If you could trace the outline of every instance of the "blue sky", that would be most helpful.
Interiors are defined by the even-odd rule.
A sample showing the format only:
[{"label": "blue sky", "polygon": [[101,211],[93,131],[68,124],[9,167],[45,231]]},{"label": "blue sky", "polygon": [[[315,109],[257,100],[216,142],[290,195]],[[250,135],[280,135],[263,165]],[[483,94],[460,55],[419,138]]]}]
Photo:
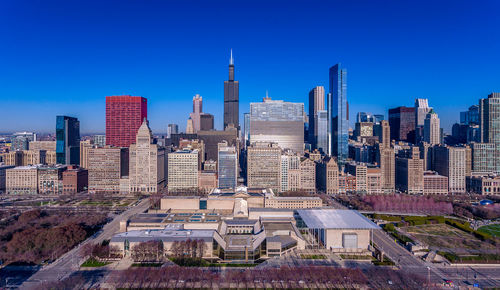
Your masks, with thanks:
[{"label": "blue sky", "polygon": [[307,103],[307,92],[316,85],[327,85],[329,67],[340,61],[348,69],[348,96],[351,119],[359,110],[387,114],[388,108],[400,105],[413,105],[415,97],[427,97],[441,118],[445,131],[449,131],[452,123],[459,120],[459,112],[494,91],[500,91],[500,1],[232,1],[125,1],[45,1],[2,0],[0,7],[0,132],[19,130],[54,131],[56,114],[64,114],[80,118],[82,133],[105,131],[105,96],[123,94],[139,95],[148,98],[148,115],[153,132],[165,132],[168,123],[178,123],[183,129],[191,107],[192,96],[197,93],[204,97],[204,111],[215,115],[216,127],[222,128],[223,100],[223,82],[226,78],[230,47],[234,52],[237,78],[240,82],[240,113],[247,112],[251,101],[260,101],[267,89],[272,98]]}]

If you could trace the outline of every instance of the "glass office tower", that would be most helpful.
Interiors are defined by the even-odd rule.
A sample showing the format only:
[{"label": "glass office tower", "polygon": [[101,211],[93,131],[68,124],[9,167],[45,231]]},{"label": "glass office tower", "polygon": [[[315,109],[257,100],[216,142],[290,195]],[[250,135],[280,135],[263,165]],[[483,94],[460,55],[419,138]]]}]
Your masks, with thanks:
[{"label": "glass office tower", "polygon": [[80,153],[80,126],[78,119],[73,117],[63,116],[57,116],[56,121],[56,160],[58,164],[73,164],[78,165],[80,160],[79,161]]},{"label": "glass office tower", "polygon": [[227,146],[227,142],[226,145],[219,146],[218,155],[218,188],[236,188],[237,184],[238,168],[238,158],[236,148],[232,146]]},{"label": "glass office tower", "polygon": [[349,128],[348,119],[347,86],[346,79],[347,71],[339,63],[330,68],[329,73],[329,85],[328,104],[329,130],[328,134],[329,136],[330,150],[329,154],[337,157],[337,161],[340,166],[344,165],[348,156],[348,126]]}]

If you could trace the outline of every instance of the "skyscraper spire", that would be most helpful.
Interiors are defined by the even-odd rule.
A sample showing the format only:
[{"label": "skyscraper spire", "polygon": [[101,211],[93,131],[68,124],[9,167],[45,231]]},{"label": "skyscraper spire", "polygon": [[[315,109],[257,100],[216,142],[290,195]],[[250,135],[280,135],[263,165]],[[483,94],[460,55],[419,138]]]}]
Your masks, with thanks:
[{"label": "skyscraper spire", "polygon": [[232,48],[230,51],[230,65],[234,65],[234,61],[232,52]]}]

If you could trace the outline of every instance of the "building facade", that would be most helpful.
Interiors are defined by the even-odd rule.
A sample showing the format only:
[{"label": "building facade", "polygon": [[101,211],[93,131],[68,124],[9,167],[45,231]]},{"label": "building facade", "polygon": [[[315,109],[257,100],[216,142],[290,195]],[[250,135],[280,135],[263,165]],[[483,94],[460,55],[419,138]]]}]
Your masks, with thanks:
[{"label": "building facade", "polygon": [[270,188],[276,192],[280,191],[281,185],[280,171],[281,167],[281,150],[277,144],[269,143],[261,143],[257,142],[248,148],[247,163],[247,185],[251,188]]},{"label": "building facade", "polygon": [[425,119],[424,122],[424,126],[423,130],[424,134],[424,141],[429,144],[432,145],[440,144],[441,139],[440,124],[440,120],[437,114],[431,108],[431,111],[427,114]]},{"label": "building facade", "polygon": [[77,165],[81,162],[79,161],[80,155],[79,151],[80,149],[80,124],[77,118],[70,117],[66,116],[57,116],[56,121],[56,156],[58,164],[75,164]]},{"label": "building facade", "polygon": [[231,124],[239,130],[239,81],[235,81],[235,70],[234,61],[231,49],[231,54],[229,66],[229,76],[227,81],[224,81],[224,120],[223,127],[224,129]]},{"label": "building facade", "polygon": [[128,178],[129,164],[129,152],[128,148],[120,148],[107,146],[100,148],[91,148],[88,152],[88,181],[89,193],[96,193],[117,194],[121,192],[120,187],[121,179]]},{"label": "building facade", "polygon": [[318,138],[318,111],[325,111],[325,91],[323,86],[317,86],[309,92],[309,126],[308,139],[313,148],[317,148]]},{"label": "building facade", "polygon": [[218,154],[218,159],[217,163],[218,167],[218,188],[231,188],[235,189],[237,185],[238,171],[238,155],[234,146],[228,146],[227,142],[220,143]]},{"label": "building facade", "polygon": [[136,142],[130,145],[129,154],[129,170],[130,192],[135,193],[151,194],[156,193],[165,185],[165,152],[164,148],[159,148],[158,144],[152,144],[152,133],[145,119],[137,133]]},{"label": "building facade", "polygon": [[169,192],[175,192],[185,190],[194,190],[198,188],[198,159],[199,157],[198,150],[177,150],[176,152],[172,152],[168,154],[168,188]]},{"label": "building facade", "polygon": [[349,119],[349,114],[347,98],[347,71],[339,63],[329,69],[329,92],[327,100],[328,120],[329,129],[328,131],[329,147],[330,149],[328,154],[337,157],[337,162],[340,166],[344,165],[348,156],[348,141]]},{"label": "building facade", "polygon": [[147,119],[147,99],[142,97],[134,96],[125,95],[121,96],[106,96],[106,145],[121,147],[128,147],[135,142],[136,134],[144,119]]},{"label": "building facade", "polygon": [[250,115],[250,138],[252,143],[257,142],[275,142],[283,149],[290,149],[298,153],[304,153],[304,103],[296,103],[286,102],[279,100],[272,100],[267,97],[260,103],[250,103],[251,110]]}]

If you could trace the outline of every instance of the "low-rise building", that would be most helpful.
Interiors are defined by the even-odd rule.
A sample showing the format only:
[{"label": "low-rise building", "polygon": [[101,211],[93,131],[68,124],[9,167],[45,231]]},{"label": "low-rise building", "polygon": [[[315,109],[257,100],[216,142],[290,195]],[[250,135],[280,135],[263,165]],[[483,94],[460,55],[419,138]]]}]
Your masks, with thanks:
[{"label": "low-rise building", "polygon": [[63,194],[73,194],[82,192],[88,190],[88,170],[80,167],[72,166],[68,166],[67,170],[63,172]]},{"label": "low-rise building", "polygon": [[37,166],[21,166],[6,170],[6,194],[16,195],[31,194],[33,195],[38,193],[38,173]]},{"label": "low-rise building", "polygon": [[423,194],[426,195],[443,195],[448,194],[448,179],[446,176],[440,175],[436,172],[432,171],[425,171],[424,174],[423,178],[424,186],[424,190]]},{"label": "low-rise building", "polygon": [[488,175],[477,175],[467,176],[466,178],[467,192],[478,194],[493,195],[500,195],[500,176],[492,174]]},{"label": "low-rise building", "polygon": [[0,165],[0,194],[1,194],[5,193],[6,187],[6,170],[9,169],[16,167],[12,165]]},{"label": "low-rise building", "polygon": [[46,165],[42,165],[37,167],[38,171],[38,193],[45,195],[61,195],[63,192],[63,172],[67,169],[67,165],[58,165],[50,166]]}]

